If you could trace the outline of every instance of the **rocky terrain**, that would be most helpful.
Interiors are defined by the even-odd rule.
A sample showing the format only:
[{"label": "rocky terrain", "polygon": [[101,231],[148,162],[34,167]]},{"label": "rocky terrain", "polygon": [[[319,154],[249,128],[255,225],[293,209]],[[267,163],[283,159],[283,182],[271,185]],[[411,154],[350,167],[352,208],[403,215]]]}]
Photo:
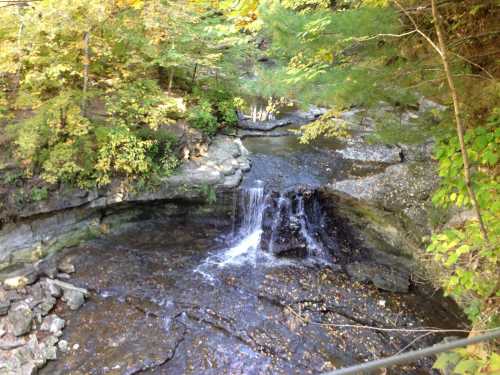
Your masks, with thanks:
[{"label": "rocky terrain", "polygon": [[123,208],[151,201],[158,201],[204,203],[207,193],[212,190],[229,191],[239,185],[244,171],[249,170],[250,166],[246,153],[239,140],[225,136],[219,136],[213,140],[205,153],[184,163],[176,174],[164,179],[155,189],[139,190],[121,181],[116,181],[107,188],[87,191],[71,189],[58,191],[50,195],[47,200],[25,204],[21,208],[9,203],[8,199],[13,199],[14,192],[9,195],[1,213],[4,222],[0,229],[0,269],[19,263],[30,262],[69,246],[73,246],[84,240],[106,232],[115,225],[138,213],[132,209],[123,215]]},{"label": "rocky terrain", "polygon": [[9,374],[29,375],[34,374],[50,360],[55,360],[62,353],[78,350],[78,344],[70,345],[62,336],[66,321],[59,316],[65,311],[77,311],[83,304],[90,293],[85,289],[77,287],[68,282],[76,267],[66,259],[57,265],[54,259],[40,262],[34,266],[12,273],[4,279],[0,291],[0,374]]},{"label": "rocky terrain", "polygon": [[[279,121],[252,128],[243,122],[239,137],[217,136],[207,148],[185,162],[176,174],[165,179],[154,189],[140,191],[117,181],[105,190],[56,192],[45,201],[29,204],[16,211],[2,210],[4,221],[0,234],[1,275],[0,304],[0,352],[4,373],[81,374],[314,374],[432,344],[441,338],[438,334],[420,337],[413,327],[464,328],[464,320],[457,308],[420,280],[419,256],[423,237],[430,232],[429,199],[437,181],[430,152],[432,141],[415,145],[369,143],[375,128],[373,120],[353,109],[341,115],[351,128],[352,138],[345,140],[325,140],[316,145],[303,145],[289,132],[321,113],[294,113]],[[409,366],[391,369],[388,373],[401,374],[430,373],[432,360],[426,359]],[[405,114],[408,119],[418,117],[430,104],[424,101],[419,109]],[[385,331],[402,326],[408,331]]]}]

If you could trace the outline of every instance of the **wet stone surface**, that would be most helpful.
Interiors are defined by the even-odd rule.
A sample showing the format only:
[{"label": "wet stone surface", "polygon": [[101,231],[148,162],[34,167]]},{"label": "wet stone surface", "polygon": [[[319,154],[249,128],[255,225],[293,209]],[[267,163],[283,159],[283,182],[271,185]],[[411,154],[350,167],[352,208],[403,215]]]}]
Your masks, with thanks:
[{"label": "wet stone surface", "polygon": [[[227,247],[229,228],[215,228],[205,225],[173,225],[156,221],[142,224],[133,230],[72,249],[64,256],[71,256],[76,272],[71,275],[73,284],[90,290],[87,302],[77,311],[66,309],[58,313],[67,322],[61,339],[69,343],[68,353],[58,353],[58,360],[49,362],[41,374],[246,374],[315,374],[335,368],[395,354],[416,339],[419,333],[386,332],[347,327],[335,327],[330,324],[367,325],[381,327],[404,327],[411,328],[425,326],[456,327],[457,323],[440,303],[411,291],[407,294],[383,292],[371,285],[355,282],[336,267],[309,263],[303,260],[274,261],[267,256],[257,256],[255,262],[224,266],[206,263],[206,259]],[[411,366],[392,369],[391,374],[431,374],[432,360],[423,360]],[[440,340],[437,336],[430,335],[414,343],[410,348],[418,348]],[[205,264],[202,272],[196,272],[201,264]]]}]

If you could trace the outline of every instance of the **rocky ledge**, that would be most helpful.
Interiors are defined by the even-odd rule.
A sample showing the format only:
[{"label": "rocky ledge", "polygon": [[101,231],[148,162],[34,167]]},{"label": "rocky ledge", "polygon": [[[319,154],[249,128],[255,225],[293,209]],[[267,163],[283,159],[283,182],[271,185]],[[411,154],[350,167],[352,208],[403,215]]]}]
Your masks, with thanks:
[{"label": "rocky ledge", "polygon": [[[26,204],[22,208],[10,203],[16,199],[10,195],[0,214],[0,218],[4,223],[0,228],[0,270],[17,263],[30,263],[62,248],[75,245],[83,240],[101,233],[139,213],[131,208],[150,201],[173,202],[187,201],[202,206],[206,201],[207,194],[217,191],[219,195],[232,190],[240,184],[244,172],[250,169],[250,163],[245,149],[239,139],[226,136],[217,136],[211,143],[203,155],[184,162],[175,174],[164,179],[153,189],[140,191],[122,180],[116,180],[107,188],[87,191],[62,189],[53,194],[45,201]],[[171,204],[168,210],[170,214],[178,213]],[[228,209],[223,205],[217,205],[217,209]],[[128,208],[127,212],[119,209],[124,206]]]},{"label": "rocky ledge", "polygon": [[71,344],[62,338],[66,322],[60,315],[66,310],[77,310],[84,303],[89,291],[85,289],[77,287],[66,281],[75,270],[75,266],[66,259],[58,265],[52,260],[40,263],[35,267],[30,267],[8,274],[4,274],[6,277],[0,289],[0,374],[9,374],[29,375],[34,374],[50,360],[57,360],[58,354],[80,349],[78,344]]}]

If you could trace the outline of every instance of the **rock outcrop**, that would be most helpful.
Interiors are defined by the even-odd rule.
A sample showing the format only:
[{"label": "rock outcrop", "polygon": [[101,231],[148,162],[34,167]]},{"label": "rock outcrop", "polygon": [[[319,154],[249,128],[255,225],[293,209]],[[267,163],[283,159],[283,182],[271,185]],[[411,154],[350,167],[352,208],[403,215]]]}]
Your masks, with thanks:
[{"label": "rock outcrop", "polygon": [[[57,358],[58,352],[66,352],[68,348],[68,342],[60,339],[66,324],[65,320],[58,315],[60,313],[64,314],[68,309],[75,310],[83,304],[89,292],[85,289],[75,286],[68,282],[56,279],[64,274],[55,274],[51,277],[45,277],[44,267],[29,267],[19,271],[2,271],[0,279],[4,279],[0,286],[0,298],[2,309],[0,313],[0,374],[34,374],[48,362]],[[70,305],[67,299],[67,306],[57,303],[61,295],[61,291],[65,291],[62,300],[67,298],[67,293],[79,294],[78,307],[74,304]],[[73,264],[64,259],[59,268],[74,269]],[[51,261],[57,270],[56,261],[53,257]],[[29,280],[22,275],[30,273]]]},{"label": "rock outcrop", "polygon": [[[73,246],[81,242],[143,213],[132,208],[147,202],[155,201],[164,202],[188,201],[194,204],[203,205],[206,201],[207,191],[219,192],[219,195],[236,188],[240,183],[244,172],[251,168],[247,153],[240,140],[226,136],[218,136],[212,142],[204,155],[185,161],[176,173],[162,180],[156,188],[145,191],[141,191],[123,181],[115,181],[107,188],[85,191],[76,189],[56,191],[46,201],[28,203],[22,207],[6,204],[0,213],[0,219],[5,222],[0,229],[0,269],[15,263],[32,262],[65,247]],[[175,207],[171,205],[167,207],[171,214],[175,213]],[[129,208],[125,211],[119,209],[125,206]]]}]

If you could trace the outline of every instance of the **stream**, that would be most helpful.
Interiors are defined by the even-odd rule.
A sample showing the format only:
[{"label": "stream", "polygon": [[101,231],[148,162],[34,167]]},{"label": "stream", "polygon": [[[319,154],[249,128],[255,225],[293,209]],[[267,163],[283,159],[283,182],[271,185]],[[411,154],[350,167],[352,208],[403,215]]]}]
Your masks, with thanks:
[{"label": "stream", "polygon": [[[55,312],[66,320],[64,335],[71,349],[41,370],[42,374],[243,374],[314,374],[395,354],[403,350],[420,348],[442,340],[441,336],[410,332],[367,329],[359,326],[416,328],[425,327],[455,328],[459,324],[443,297],[425,295],[412,287],[408,293],[396,293],[381,290],[372,285],[351,280],[343,270],[344,264],[363,258],[363,252],[353,247],[347,250],[335,233],[334,224],[324,209],[316,189],[331,180],[359,176],[384,167],[380,163],[351,161],[333,153],[337,145],[308,146],[300,144],[295,136],[245,137],[244,144],[250,153],[252,167],[234,198],[234,216],[232,221],[196,221],[156,217],[136,224],[123,231],[68,250],[63,255],[77,267],[72,282],[91,291],[90,299],[76,312],[57,305]],[[386,374],[432,374],[432,357],[407,366],[392,368]]]}]

